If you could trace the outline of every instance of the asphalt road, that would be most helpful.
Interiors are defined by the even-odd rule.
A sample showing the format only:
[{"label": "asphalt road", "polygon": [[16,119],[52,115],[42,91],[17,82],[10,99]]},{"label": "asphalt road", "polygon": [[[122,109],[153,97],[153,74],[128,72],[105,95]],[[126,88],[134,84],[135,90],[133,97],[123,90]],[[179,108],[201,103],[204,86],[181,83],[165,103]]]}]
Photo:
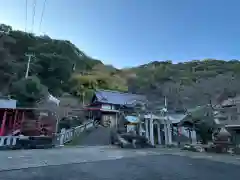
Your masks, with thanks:
[{"label": "asphalt road", "polygon": [[156,148],[154,149],[141,149],[137,150],[131,149],[122,149],[112,146],[105,146],[109,144],[109,134],[110,130],[105,128],[100,127],[85,136],[80,143],[81,146],[56,149],[38,150],[6,151],[0,153],[0,179],[3,180],[86,180],[209,180],[224,180],[228,179],[232,180],[239,179],[240,173],[240,158],[232,156],[212,155],[208,155],[201,153],[185,152],[181,152],[177,149]]},{"label": "asphalt road", "polygon": [[121,159],[111,160],[105,160],[90,162],[61,165],[57,165],[41,167],[30,168],[19,170],[14,170],[0,171],[0,179],[5,180],[70,180],[139,180],[224,180],[228,179],[235,180],[239,179],[240,171],[240,166],[216,162],[204,159],[195,159],[184,156],[166,155],[151,155],[147,156],[130,157]]},{"label": "asphalt road", "polygon": [[81,140],[79,145],[89,146],[104,145],[109,145],[110,143],[110,128],[107,128],[99,126],[97,129],[92,130],[92,132],[88,134]]}]

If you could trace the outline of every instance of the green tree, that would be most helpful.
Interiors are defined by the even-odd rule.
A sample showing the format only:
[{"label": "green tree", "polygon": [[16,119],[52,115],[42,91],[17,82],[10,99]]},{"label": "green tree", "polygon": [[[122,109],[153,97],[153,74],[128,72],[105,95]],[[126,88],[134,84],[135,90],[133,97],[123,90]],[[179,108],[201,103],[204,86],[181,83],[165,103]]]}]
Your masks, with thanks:
[{"label": "green tree", "polygon": [[67,83],[71,75],[73,70],[72,71],[73,64],[72,64],[70,59],[69,58],[54,54],[45,54],[43,53],[37,56],[37,61],[35,64],[37,68],[36,72],[35,72],[41,80],[42,83],[49,88],[49,90],[52,94],[59,95],[61,94],[61,91],[64,83]]},{"label": "green tree", "polygon": [[18,100],[18,105],[23,106],[32,106],[38,101],[47,97],[48,93],[47,88],[43,85],[41,84],[39,79],[36,77],[29,77],[26,79],[22,79],[18,81],[13,83],[10,90],[11,95],[14,99]]},{"label": "green tree", "polygon": [[0,24],[0,32],[9,33],[11,30],[12,32],[12,27],[8,25],[2,24]]}]

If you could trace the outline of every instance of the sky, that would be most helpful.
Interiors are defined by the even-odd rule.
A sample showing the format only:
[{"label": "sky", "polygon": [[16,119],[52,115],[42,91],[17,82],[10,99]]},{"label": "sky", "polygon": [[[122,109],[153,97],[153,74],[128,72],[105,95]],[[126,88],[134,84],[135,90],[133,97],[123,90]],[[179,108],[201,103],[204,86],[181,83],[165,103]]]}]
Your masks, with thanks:
[{"label": "sky", "polygon": [[[28,32],[32,32],[36,34],[46,34],[53,38],[69,40],[88,55],[103,61],[104,63],[113,65],[118,68],[135,66],[153,61],[171,60],[175,63],[179,62],[199,59],[212,58],[228,60],[233,59],[240,59],[240,16],[239,14],[240,0],[46,0],[46,4],[41,26],[40,21],[44,0],[36,0],[35,17],[33,14],[34,0],[28,0],[27,12],[27,22],[25,17],[26,7],[25,0],[0,0],[0,23],[11,25],[14,29],[25,30],[25,26]],[[32,22],[34,16],[34,23]]]}]

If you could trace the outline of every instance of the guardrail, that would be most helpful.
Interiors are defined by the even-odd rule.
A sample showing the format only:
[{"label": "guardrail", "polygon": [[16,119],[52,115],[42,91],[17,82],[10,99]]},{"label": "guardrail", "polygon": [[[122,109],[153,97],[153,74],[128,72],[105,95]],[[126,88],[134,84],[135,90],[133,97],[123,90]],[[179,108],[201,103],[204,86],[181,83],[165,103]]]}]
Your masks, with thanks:
[{"label": "guardrail", "polygon": [[55,137],[55,146],[64,146],[64,144],[69,142],[73,140],[74,137],[78,136],[83,132],[88,129],[93,127],[93,121],[90,121],[84,124],[71,129],[66,130],[62,130],[62,132],[57,134]]}]

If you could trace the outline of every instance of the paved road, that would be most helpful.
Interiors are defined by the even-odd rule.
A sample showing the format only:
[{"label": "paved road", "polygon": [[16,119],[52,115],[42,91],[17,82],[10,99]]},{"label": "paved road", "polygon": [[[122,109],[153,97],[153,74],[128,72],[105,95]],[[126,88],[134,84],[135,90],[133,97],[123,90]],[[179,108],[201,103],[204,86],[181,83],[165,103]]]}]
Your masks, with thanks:
[{"label": "paved road", "polygon": [[110,143],[110,128],[106,128],[99,126],[101,127],[97,127],[99,128],[93,130],[83,138],[82,138],[80,142],[81,142],[80,145],[90,146],[101,145],[109,145]]},{"label": "paved road", "polygon": [[0,172],[0,179],[9,180],[47,180],[45,179],[54,180],[96,180],[150,180],[148,179],[155,180],[224,180],[228,179],[235,180],[239,180],[239,172],[240,166],[222,163],[201,159],[193,159],[185,156],[163,155],[150,155],[148,156],[141,156],[112,160],[105,160],[83,163],[49,166],[16,170],[4,171]]},{"label": "paved road", "polygon": [[240,161],[239,157],[212,155],[207,156],[201,153],[195,153],[181,152],[178,150],[172,149],[142,149],[138,150],[128,149],[121,149],[109,146],[92,146],[90,147],[62,148],[58,149],[17,151],[6,151],[0,153],[0,179],[9,180],[44,180],[48,179],[67,180],[90,180],[94,179],[101,180],[108,180],[112,179],[117,180],[132,180],[136,179],[141,180],[187,180],[185,179],[193,180],[224,180],[229,179],[234,180],[239,178]]},{"label": "paved road", "polygon": [[7,180],[56,180],[113,180],[149,180],[147,179],[156,180],[214,180],[239,179],[240,159],[239,157],[212,155],[207,155],[199,153],[187,152],[181,152],[176,149],[141,149],[137,150],[131,149],[122,149],[110,146],[102,146],[109,144],[109,129],[100,127],[83,138],[81,142],[81,146],[56,149],[38,150],[4,151],[0,152],[0,179]]}]

